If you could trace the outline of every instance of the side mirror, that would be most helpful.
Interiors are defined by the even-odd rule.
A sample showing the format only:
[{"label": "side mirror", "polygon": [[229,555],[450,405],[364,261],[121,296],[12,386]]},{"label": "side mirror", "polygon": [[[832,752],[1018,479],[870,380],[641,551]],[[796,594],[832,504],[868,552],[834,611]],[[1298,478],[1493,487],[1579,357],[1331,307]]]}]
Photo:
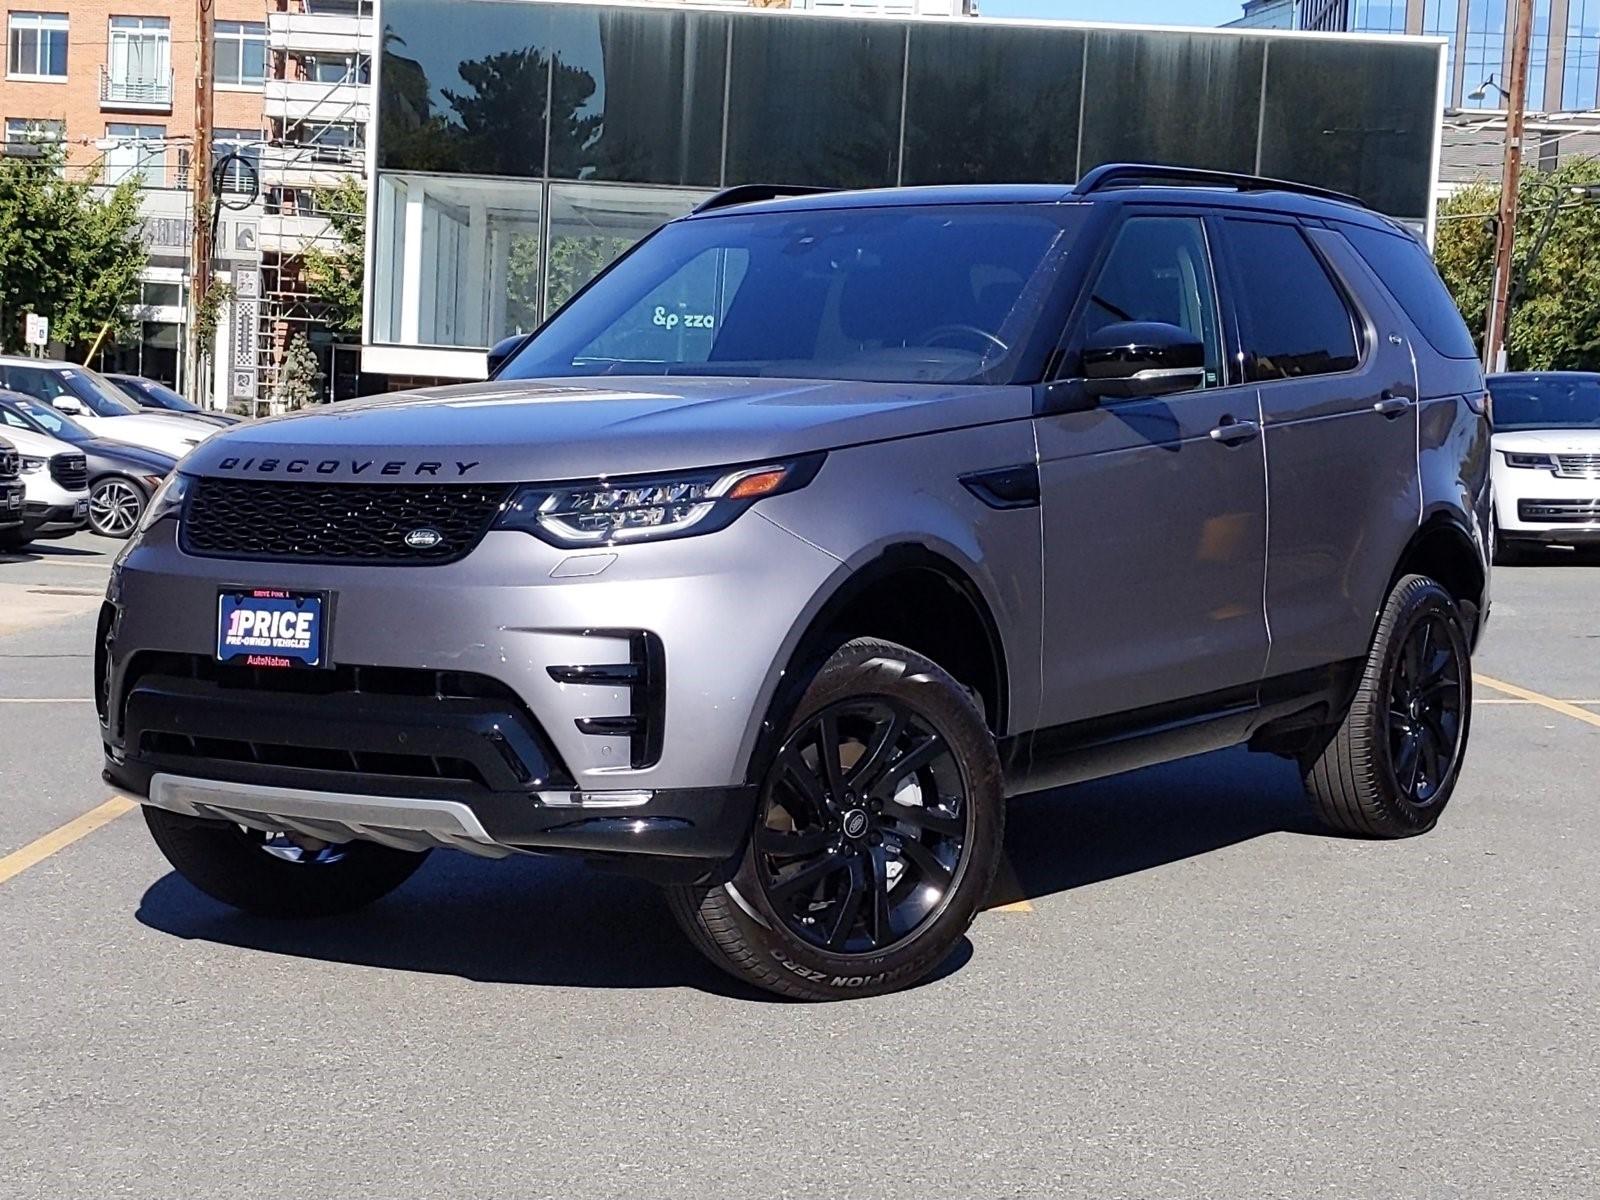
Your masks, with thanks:
[{"label": "side mirror", "polygon": [[51,402],[53,408],[65,415],[79,415],[84,411],[82,403],[77,398],[63,394],[55,397]]},{"label": "side mirror", "polygon": [[493,378],[506,361],[510,359],[527,339],[528,335],[519,333],[502,338],[488,351],[487,358],[488,377]]},{"label": "side mirror", "polygon": [[1094,398],[1135,398],[1160,396],[1199,388],[1205,383],[1205,346],[1199,338],[1181,327],[1159,322],[1122,322],[1103,327],[1087,337],[1082,353],[1084,391]]}]

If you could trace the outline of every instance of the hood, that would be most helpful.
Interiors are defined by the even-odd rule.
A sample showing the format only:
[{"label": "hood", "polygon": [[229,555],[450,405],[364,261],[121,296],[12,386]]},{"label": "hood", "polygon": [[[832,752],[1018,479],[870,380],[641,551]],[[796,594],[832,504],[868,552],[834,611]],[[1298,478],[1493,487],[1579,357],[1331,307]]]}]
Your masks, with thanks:
[{"label": "hood", "polygon": [[39,433],[6,425],[0,435],[14,446],[19,453],[27,457],[48,458],[61,453],[84,453],[78,447],[55,438]]},{"label": "hood", "polygon": [[[167,438],[176,437],[190,437],[203,440],[216,432],[218,427],[212,423],[188,414],[140,409],[137,413],[101,419],[117,422],[119,426],[130,431],[138,429]],[[124,427],[123,422],[131,423]]]},{"label": "hood", "polygon": [[102,437],[88,438],[76,445],[85,454],[101,459],[120,469],[164,476],[172,471],[178,461],[174,456],[139,446]]},{"label": "hood", "polygon": [[752,463],[812,451],[1028,417],[1032,402],[1029,388],[737,378],[608,378],[604,379],[487,382],[348,401],[219,431],[184,459],[185,472],[259,477],[314,473],[328,481],[462,479],[477,482],[546,481]]},{"label": "hood", "polygon": [[1571,454],[1600,453],[1600,429],[1560,429],[1497,432],[1492,435],[1492,443],[1495,450],[1528,453]]}]

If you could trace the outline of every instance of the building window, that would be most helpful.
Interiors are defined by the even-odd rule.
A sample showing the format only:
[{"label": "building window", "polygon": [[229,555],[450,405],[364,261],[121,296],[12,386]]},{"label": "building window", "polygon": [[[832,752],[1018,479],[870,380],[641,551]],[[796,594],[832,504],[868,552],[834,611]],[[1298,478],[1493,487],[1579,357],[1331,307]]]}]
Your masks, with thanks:
[{"label": "building window", "polygon": [[219,129],[214,131],[212,159],[213,169],[224,160],[228,160],[217,183],[219,190],[237,194],[251,194],[258,190],[259,185],[262,136],[258,130],[244,129]]},{"label": "building window", "polygon": [[347,84],[366,84],[370,82],[370,59],[364,56],[348,55],[341,56],[308,54],[301,58],[302,74],[306,80],[332,85]]},{"label": "building window", "polygon": [[364,126],[344,123],[317,123],[303,122],[286,128],[284,140],[286,145],[310,148],[313,161],[351,165],[360,159],[364,151]]},{"label": "building window", "polygon": [[253,88],[262,85],[267,73],[266,27],[260,23],[218,21],[215,26],[214,57],[215,82],[219,85]]},{"label": "building window", "polygon": [[46,146],[63,144],[65,137],[65,124],[60,120],[29,118],[7,118],[5,122],[5,139],[3,149],[5,154],[17,156],[39,156]]},{"label": "building window", "polygon": [[1597,77],[1600,73],[1600,0],[1571,0],[1568,15],[1561,108],[1565,111],[1593,110],[1597,103]]},{"label": "building window", "polygon": [[29,79],[65,79],[67,75],[68,47],[68,16],[61,13],[12,12],[9,16],[9,30],[8,77]]},{"label": "building window", "polygon": [[115,103],[142,104],[171,104],[171,47],[170,24],[167,18],[112,16],[110,20],[110,34],[108,58],[108,87],[103,99]]},{"label": "building window", "polygon": [[1351,31],[1381,33],[1405,33],[1406,0],[1353,0],[1352,13],[1349,27]]},{"label": "building window", "polygon": [[138,176],[145,186],[160,187],[164,185],[166,159],[165,126],[141,124],[108,124],[106,130],[109,143],[105,156],[105,183],[113,185]]}]

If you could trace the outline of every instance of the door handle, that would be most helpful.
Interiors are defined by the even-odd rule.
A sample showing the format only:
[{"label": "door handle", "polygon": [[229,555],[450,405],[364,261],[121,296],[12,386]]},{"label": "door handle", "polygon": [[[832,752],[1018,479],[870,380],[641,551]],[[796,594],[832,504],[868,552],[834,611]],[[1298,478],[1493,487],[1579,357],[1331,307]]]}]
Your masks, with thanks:
[{"label": "door handle", "polygon": [[1257,422],[1246,420],[1236,420],[1225,417],[1219,425],[1209,431],[1210,438],[1219,443],[1227,445],[1235,445],[1252,439],[1259,435],[1260,427]]},{"label": "door handle", "polygon": [[1380,399],[1373,406],[1373,411],[1390,418],[1400,415],[1411,407],[1411,402],[1409,398],[1393,392],[1385,391]]}]

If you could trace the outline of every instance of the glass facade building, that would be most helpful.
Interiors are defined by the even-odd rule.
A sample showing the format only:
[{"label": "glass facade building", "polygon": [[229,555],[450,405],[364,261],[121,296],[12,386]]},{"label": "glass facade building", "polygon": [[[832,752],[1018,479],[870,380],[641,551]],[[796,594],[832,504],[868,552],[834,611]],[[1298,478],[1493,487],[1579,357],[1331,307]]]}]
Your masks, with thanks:
[{"label": "glass facade building", "polygon": [[1072,181],[1098,163],[1136,159],[1296,178],[1358,194],[1384,212],[1422,224],[1430,212],[1439,123],[1437,43],[984,22],[860,19],[775,12],[557,3],[541,0],[383,0],[369,251],[366,370],[463,378],[482,372],[482,349],[508,334],[532,328],[634,241],[724,186],[753,182],[859,187],[945,182]]},{"label": "glass facade building", "polygon": [[[1507,96],[1494,85],[1506,86],[1516,0],[1246,0],[1243,16],[1233,24],[1339,32],[1418,34],[1445,38],[1449,44],[1446,105],[1462,109],[1505,109]],[[1526,103],[1534,111],[1590,112],[1600,108],[1600,0],[1535,0]]]}]

